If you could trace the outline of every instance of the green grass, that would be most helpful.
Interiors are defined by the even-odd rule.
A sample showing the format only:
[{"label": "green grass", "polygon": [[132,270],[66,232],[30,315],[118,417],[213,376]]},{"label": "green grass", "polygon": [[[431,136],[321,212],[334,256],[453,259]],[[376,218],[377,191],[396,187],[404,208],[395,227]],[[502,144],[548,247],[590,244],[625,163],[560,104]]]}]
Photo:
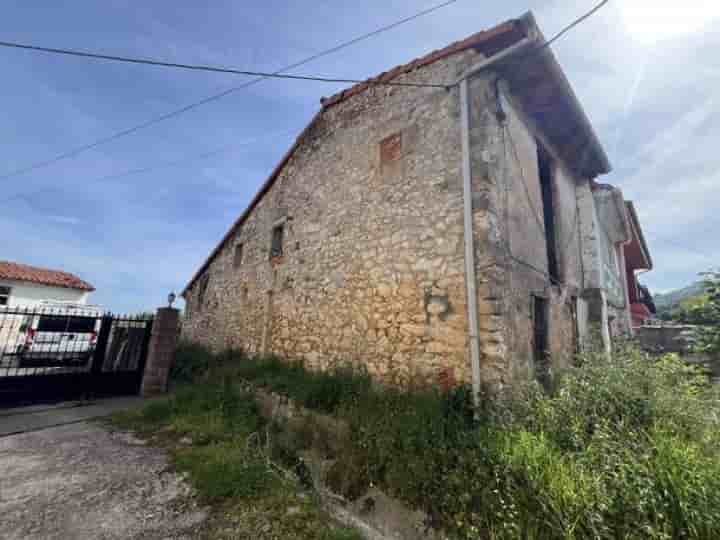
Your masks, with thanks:
[{"label": "green grass", "polygon": [[[300,361],[286,361],[276,356],[248,357],[237,351],[229,351],[211,360],[206,360],[205,364],[218,366],[218,369],[235,378],[243,379],[278,393],[292,396],[296,402],[308,408],[328,413],[334,412],[344,403],[351,399],[356,399],[367,394],[371,388],[371,380],[368,374],[361,370],[352,368],[349,364],[341,364],[327,371],[311,371],[306,369]],[[198,364],[204,361],[193,360]]]},{"label": "green grass", "polygon": [[[259,414],[253,397],[241,390],[221,371],[194,382],[181,385],[169,397],[151,402],[139,409],[117,413],[110,420],[118,428],[132,430],[148,437],[168,450],[177,471],[185,472],[200,498],[215,509],[206,535],[208,539],[229,538],[276,538],[322,540],[361,540],[356,531],[336,526],[320,508],[315,497],[302,494],[298,483],[278,473],[266,456],[265,424]],[[253,523],[260,529],[253,529]]]},{"label": "green grass", "polygon": [[193,446],[175,451],[174,460],[177,469],[189,472],[192,483],[207,500],[216,501],[229,498],[242,499],[258,498],[266,495],[280,483],[277,477],[272,474],[265,459],[247,446],[246,441],[241,439],[227,442],[217,442],[204,446]]},{"label": "green grass", "polygon": [[[485,538],[496,540],[523,538],[530,540],[577,539],[685,539],[712,540],[720,538],[720,402],[717,391],[709,386],[706,377],[671,355],[654,361],[631,347],[617,349],[613,362],[608,363],[602,354],[580,357],[577,365],[555,381],[550,395],[534,384],[519,386],[488,402],[474,416],[465,387],[446,396],[432,389],[396,389],[373,387],[367,374],[344,367],[325,373],[309,372],[300,363],[286,362],[278,358],[248,358],[235,351],[216,356],[194,347],[192,364],[208,366],[201,379],[214,385],[220,397],[229,380],[242,381],[286,395],[308,408],[337,416],[350,427],[340,449],[324,450],[335,462],[327,478],[334,489],[351,498],[361,495],[372,484],[428,513],[433,523],[458,539]],[[225,422],[206,422],[207,440],[221,441],[225,432],[233,440],[239,435]],[[155,424],[166,413],[160,405],[143,420]],[[297,445],[307,445],[314,437],[299,433]],[[216,396],[212,410],[226,406],[224,399]],[[176,420],[169,423],[179,432],[189,430]]]}]

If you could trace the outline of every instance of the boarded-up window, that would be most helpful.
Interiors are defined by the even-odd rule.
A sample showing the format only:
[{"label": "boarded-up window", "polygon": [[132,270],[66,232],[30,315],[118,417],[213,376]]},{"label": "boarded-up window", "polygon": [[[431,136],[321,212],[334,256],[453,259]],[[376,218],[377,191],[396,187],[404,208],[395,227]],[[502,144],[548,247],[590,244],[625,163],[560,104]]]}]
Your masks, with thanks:
[{"label": "boarded-up window", "polygon": [[270,257],[279,257],[283,255],[283,247],[284,227],[282,224],[274,227],[272,231],[271,250]]},{"label": "boarded-up window", "polygon": [[381,164],[383,164],[395,161],[401,158],[402,152],[402,138],[401,133],[396,133],[387,137],[380,142],[380,156]]},{"label": "boarded-up window", "polygon": [[243,243],[238,243],[235,247],[234,253],[233,264],[234,268],[240,267],[243,261]]}]

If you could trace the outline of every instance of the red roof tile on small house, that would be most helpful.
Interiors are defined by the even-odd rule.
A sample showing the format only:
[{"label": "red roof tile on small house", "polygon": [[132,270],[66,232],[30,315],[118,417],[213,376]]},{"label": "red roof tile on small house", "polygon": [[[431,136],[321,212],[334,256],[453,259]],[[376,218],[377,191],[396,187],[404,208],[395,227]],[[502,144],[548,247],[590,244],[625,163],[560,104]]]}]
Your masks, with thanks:
[{"label": "red roof tile on small house", "polygon": [[67,288],[86,291],[94,291],[95,289],[91,284],[70,273],[62,271],[36,267],[7,261],[0,261],[0,279],[4,279],[17,281],[34,283],[43,285]]}]

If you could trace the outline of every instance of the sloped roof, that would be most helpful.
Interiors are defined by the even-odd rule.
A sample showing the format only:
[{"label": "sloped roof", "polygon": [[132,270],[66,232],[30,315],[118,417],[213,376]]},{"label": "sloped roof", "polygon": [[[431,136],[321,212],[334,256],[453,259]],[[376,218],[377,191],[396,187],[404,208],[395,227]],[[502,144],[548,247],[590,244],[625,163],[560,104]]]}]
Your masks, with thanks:
[{"label": "sloped roof", "polygon": [[487,56],[491,56],[526,36],[521,24],[521,18],[504,22],[490,29],[478,32],[462,40],[456,41],[445,47],[431,52],[409,62],[395,67],[374,77],[335,94],[327,98],[321,98],[322,108],[328,108],[366,90],[373,85],[390,82],[399,76],[447,57],[471,48],[478,48]]},{"label": "sloped roof", "polygon": [[[561,147],[561,155],[572,162],[578,160],[583,164],[577,168],[581,174],[590,177],[609,172],[610,168],[607,158],[587,118],[552,52],[549,47],[541,51],[534,62],[516,69],[498,67],[511,83],[513,91],[518,93],[527,114],[546,129],[552,141]],[[183,297],[247,218],[255,207],[272,186],[285,166],[322,116],[323,112],[379,83],[387,83],[398,77],[447,57],[469,49],[474,49],[489,57],[517,43],[532,34],[539,45],[546,42],[530,12],[521,17],[504,22],[490,29],[482,31],[385,72],[320,101],[322,106],[263,184],[244,212],[240,215],[190,280],[182,292]]]},{"label": "sloped roof", "polygon": [[633,202],[628,200],[625,203],[631,226],[632,233],[630,242],[624,246],[625,254],[628,264],[637,270],[650,270],[654,267],[645,238]]},{"label": "sloped roof", "polygon": [[91,284],[70,273],[62,271],[43,268],[17,263],[6,261],[0,261],[0,279],[4,279],[72,289],[87,291],[94,291],[95,289]]}]

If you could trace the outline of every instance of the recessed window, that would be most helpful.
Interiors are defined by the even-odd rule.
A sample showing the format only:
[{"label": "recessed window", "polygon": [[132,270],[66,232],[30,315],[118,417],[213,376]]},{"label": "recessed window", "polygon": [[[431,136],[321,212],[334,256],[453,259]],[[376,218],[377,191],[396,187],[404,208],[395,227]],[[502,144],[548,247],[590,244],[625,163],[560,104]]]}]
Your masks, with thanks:
[{"label": "recessed window", "polygon": [[537,155],[542,197],[547,258],[549,276],[551,281],[556,284],[560,284],[561,280],[559,269],[555,229],[556,231],[554,196],[554,187],[553,172],[554,164],[550,155],[544,148],[541,143],[537,140]]},{"label": "recessed window", "polygon": [[234,253],[233,264],[234,268],[237,268],[241,266],[243,261],[243,243],[238,243],[235,247]]},{"label": "recessed window", "polygon": [[205,296],[209,283],[209,275],[205,274],[201,279],[199,284],[198,297],[197,299],[198,311],[201,311],[204,303]]},{"label": "recessed window", "polygon": [[271,251],[270,254],[271,258],[277,257],[281,257],[283,253],[284,226],[282,224],[274,227],[272,231]]},{"label": "recessed window", "polygon": [[0,286],[0,306],[4,306],[8,305],[11,291],[11,287],[5,286]]}]

